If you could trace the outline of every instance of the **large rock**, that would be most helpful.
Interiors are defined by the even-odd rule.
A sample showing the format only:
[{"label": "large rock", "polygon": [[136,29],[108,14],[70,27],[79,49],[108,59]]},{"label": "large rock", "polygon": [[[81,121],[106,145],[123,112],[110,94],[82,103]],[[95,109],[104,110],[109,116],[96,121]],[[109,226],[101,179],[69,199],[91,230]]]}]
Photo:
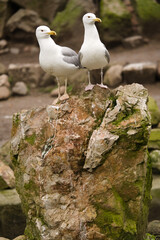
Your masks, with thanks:
[{"label": "large rock", "polygon": [[146,230],[148,211],[148,206],[150,199],[151,175],[151,168],[147,155],[147,145],[150,129],[150,119],[147,107],[147,91],[142,85],[134,84],[119,88],[112,93],[97,86],[90,92],[80,97],[72,97],[67,101],[59,104],[23,111],[14,115],[13,120],[11,147],[12,160],[15,168],[16,185],[22,201],[23,209],[27,217],[27,226],[25,232],[28,240],[35,239],[55,240],[66,239],[76,240],[81,239],[102,239],[133,239],[142,240]]},{"label": "large rock", "polygon": [[24,41],[35,41],[35,30],[37,26],[46,24],[44,20],[43,22],[38,15],[37,13],[32,10],[26,9],[21,9],[11,16],[7,22],[6,27],[6,31],[8,35],[11,39],[16,39]]},{"label": "large rock", "polygon": [[7,141],[7,142],[3,144],[0,148],[0,161],[1,161],[10,166],[11,168],[12,165],[10,157],[10,141]]},{"label": "large rock", "polygon": [[22,212],[21,205],[21,201],[18,194],[15,189],[11,189],[13,190],[6,190],[0,191],[0,230],[1,236],[3,236],[7,238],[12,239],[24,233],[25,223],[25,217],[23,213]]},{"label": "large rock", "polygon": [[57,1],[49,0],[44,0],[46,1],[38,0],[34,0],[34,2],[33,4],[33,0],[23,0],[25,1],[17,0],[10,0],[15,3],[16,3],[20,6],[24,8],[33,10],[37,12],[42,18],[48,20],[50,22],[52,21],[55,15],[60,9],[64,9],[65,6],[67,2],[67,0],[55,0]]},{"label": "large rock", "polygon": [[123,40],[122,42],[124,47],[127,48],[135,48],[140,46],[144,44],[145,43],[147,43],[147,39],[146,41],[142,36],[136,35],[137,36],[133,36],[123,39]]},{"label": "large rock", "polygon": [[143,83],[141,84],[147,83],[151,83],[155,82],[156,78],[156,74],[157,68],[155,63],[149,62],[143,62],[141,63],[133,63],[126,65],[123,69],[123,78],[126,83],[135,83],[133,82],[139,83]]},{"label": "large rock", "polygon": [[151,158],[153,171],[157,173],[157,172],[160,173],[160,150],[153,150],[152,152],[151,150],[150,156]]},{"label": "large rock", "polygon": [[27,84],[27,86],[32,87],[30,88],[35,88],[35,87],[40,85],[41,80],[45,74],[45,73],[41,68],[39,64],[35,63],[36,64],[10,64],[8,68],[8,70],[9,76],[11,80],[13,85],[17,82],[23,81],[23,82]]},{"label": "large rock", "polygon": [[0,88],[0,100],[4,100],[9,98],[11,94],[11,92],[8,87],[4,86],[3,86],[1,87]]}]

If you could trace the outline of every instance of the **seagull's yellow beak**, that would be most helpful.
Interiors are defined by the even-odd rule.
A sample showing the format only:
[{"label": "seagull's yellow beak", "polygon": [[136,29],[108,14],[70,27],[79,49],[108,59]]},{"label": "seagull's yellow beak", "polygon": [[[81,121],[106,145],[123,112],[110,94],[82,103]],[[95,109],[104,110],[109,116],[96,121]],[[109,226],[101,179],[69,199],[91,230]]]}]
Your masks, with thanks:
[{"label": "seagull's yellow beak", "polygon": [[52,35],[57,35],[55,31],[49,31],[51,32],[47,32],[47,34]]},{"label": "seagull's yellow beak", "polygon": [[97,22],[101,22],[103,21],[99,18],[95,18],[94,21]]}]

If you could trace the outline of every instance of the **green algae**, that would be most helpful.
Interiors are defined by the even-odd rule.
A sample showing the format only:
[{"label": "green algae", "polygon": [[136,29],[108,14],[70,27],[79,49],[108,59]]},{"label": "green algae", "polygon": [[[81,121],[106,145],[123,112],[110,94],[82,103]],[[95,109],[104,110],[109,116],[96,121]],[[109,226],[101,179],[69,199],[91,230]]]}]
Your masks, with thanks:
[{"label": "green algae", "polygon": [[82,6],[77,4],[75,0],[70,0],[67,5],[65,9],[63,11],[59,12],[58,12],[53,21],[51,24],[51,28],[57,27],[56,28],[56,32],[59,33],[65,29],[67,26],[67,29],[72,27],[77,19],[80,15],[82,11]]}]

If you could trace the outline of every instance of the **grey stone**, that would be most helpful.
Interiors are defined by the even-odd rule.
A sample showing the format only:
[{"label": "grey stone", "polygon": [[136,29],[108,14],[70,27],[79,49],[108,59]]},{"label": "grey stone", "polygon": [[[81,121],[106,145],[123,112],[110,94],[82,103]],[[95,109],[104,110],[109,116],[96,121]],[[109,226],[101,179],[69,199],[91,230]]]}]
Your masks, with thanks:
[{"label": "grey stone", "polygon": [[19,236],[13,239],[14,240],[25,240],[27,238],[23,235],[22,235],[20,236]]},{"label": "grey stone", "polygon": [[104,82],[107,86],[111,87],[115,87],[119,85],[122,81],[122,72],[123,66],[121,65],[113,65],[115,66],[111,66],[107,71],[105,74],[104,78]]},{"label": "grey stone", "polygon": [[147,42],[142,36],[136,35],[138,36],[133,36],[123,39],[123,40],[122,42],[124,47],[127,48],[135,48],[142,45]]},{"label": "grey stone", "polygon": [[13,94],[20,95],[20,96],[24,96],[28,94],[28,89],[25,83],[23,82],[16,82],[13,88],[12,89]]},{"label": "grey stone", "polygon": [[11,94],[11,91],[7,88],[9,87],[3,86],[1,86],[0,89],[0,100],[4,100],[9,98]]},{"label": "grey stone", "polygon": [[2,237],[0,237],[0,240],[10,240],[10,239]]},{"label": "grey stone", "polygon": [[14,47],[10,48],[10,50],[11,54],[18,55],[20,53],[20,49],[18,48],[12,48]]},{"label": "grey stone", "polygon": [[11,168],[12,166],[12,165],[10,157],[10,141],[7,141],[7,142],[3,144],[0,148],[0,161],[1,161],[10,166]]},{"label": "grey stone", "polygon": [[153,97],[149,96],[148,103],[148,108],[151,115],[151,121],[152,125],[157,126],[160,121],[160,111],[159,109],[156,101]]},{"label": "grey stone", "polygon": [[129,83],[134,83],[134,82],[143,84],[146,83],[151,83],[155,82],[156,78],[156,74],[157,68],[155,63],[149,62],[143,62],[139,63],[134,63],[126,65],[123,69],[123,78],[124,82]]},{"label": "grey stone", "polygon": [[[58,88],[54,89],[53,89],[51,93],[52,98],[53,97],[57,97],[58,95]],[[64,94],[65,87],[63,86],[61,86],[60,89],[60,94]]]},{"label": "grey stone", "polygon": [[155,149],[160,150],[160,128],[153,128],[152,130],[151,128],[150,139],[149,137],[148,148],[151,149]]}]

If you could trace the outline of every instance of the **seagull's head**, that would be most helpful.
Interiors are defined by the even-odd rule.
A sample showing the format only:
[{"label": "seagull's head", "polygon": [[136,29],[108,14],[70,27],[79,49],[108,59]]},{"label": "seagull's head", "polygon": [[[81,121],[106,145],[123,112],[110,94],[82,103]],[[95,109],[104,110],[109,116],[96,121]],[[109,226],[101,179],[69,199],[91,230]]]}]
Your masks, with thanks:
[{"label": "seagull's head", "polygon": [[51,31],[49,27],[45,26],[40,26],[38,27],[37,27],[36,31],[36,35],[37,39],[42,39],[51,37],[49,36],[51,35],[56,35],[56,32],[55,31]]},{"label": "seagull's head", "polygon": [[89,24],[94,24],[96,22],[102,22],[100,18],[97,18],[95,14],[91,13],[88,13],[84,15],[82,20],[83,20],[84,25]]}]

